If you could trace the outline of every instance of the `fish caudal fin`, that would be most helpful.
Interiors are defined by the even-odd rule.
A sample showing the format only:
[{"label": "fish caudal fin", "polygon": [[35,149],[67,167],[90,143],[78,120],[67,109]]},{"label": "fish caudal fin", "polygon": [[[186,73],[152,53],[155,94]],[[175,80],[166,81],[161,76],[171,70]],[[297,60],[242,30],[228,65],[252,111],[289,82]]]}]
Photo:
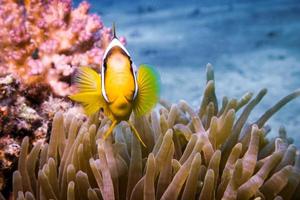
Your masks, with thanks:
[{"label": "fish caudal fin", "polygon": [[154,69],[149,66],[145,65],[141,65],[138,70],[137,80],[138,86],[138,92],[136,97],[133,103],[133,110],[136,116],[139,117],[144,115],[151,111],[151,109],[155,106],[159,99],[160,91],[160,79],[159,75]]},{"label": "fish caudal fin", "polygon": [[140,136],[138,132],[134,126],[131,122],[127,121],[127,122],[129,125],[134,134],[145,148],[147,147]]},{"label": "fish caudal fin", "polygon": [[86,114],[91,115],[98,111],[101,107],[105,110],[106,104],[105,100],[103,98],[101,91],[101,77],[97,72],[92,69],[88,67],[80,67],[76,73],[74,79],[75,84],[79,91],[79,92],[73,95],[70,95],[69,98],[73,100],[82,104]]}]

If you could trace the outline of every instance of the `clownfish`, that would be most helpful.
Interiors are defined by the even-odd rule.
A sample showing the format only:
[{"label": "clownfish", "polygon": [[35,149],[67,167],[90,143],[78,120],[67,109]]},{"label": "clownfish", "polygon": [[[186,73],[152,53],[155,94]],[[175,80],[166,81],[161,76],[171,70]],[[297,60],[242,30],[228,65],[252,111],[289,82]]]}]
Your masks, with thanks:
[{"label": "clownfish", "polygon": [[91,115],[102,109],[104,114],[113,122],[103,137],[105,139],[110,135],[116,126],[118,124],[122,121],[126,121],[135,135],[145,148],[146,146],[138,132],[129,120],[131,113],[134,112],[135,116],[140,117],[150,112],[153,107],[157,104],[160,94],[160,78],[158,73],[151,67],[147,65],[140,65],[138,69],[133,62],[128,51],[116,36],[115,27],[113,24],[113,38],[106,49],[102,58],[101,75],[89,67],[79,67],[74,78],[75,85],[78,89],[78,93],[68,96],[72,100],[80,103],[83,107],[87,115]]}]

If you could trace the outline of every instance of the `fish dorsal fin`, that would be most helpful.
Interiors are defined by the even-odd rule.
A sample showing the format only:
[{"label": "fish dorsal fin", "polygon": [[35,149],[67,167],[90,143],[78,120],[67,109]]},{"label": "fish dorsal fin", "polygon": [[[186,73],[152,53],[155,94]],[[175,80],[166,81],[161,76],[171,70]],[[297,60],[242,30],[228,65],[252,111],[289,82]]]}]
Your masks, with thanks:
[{"label": "fish dorsal fin", "polygon": [[156,104],[159,100],[160,92],[160,79],[159,75],[152,67],[145,65],[141,65],[138,70],[137,77],[137,81],[139,89],[136,97],[133,104],[133,110],[137,117],[143,116],[144,115],[151,111],[151,110]]},{"label": "fish dorsal fin", "polygon": [[116,30],[115,23],[114,21],[112,27],[113,38],[117,38],[116,34]]}]

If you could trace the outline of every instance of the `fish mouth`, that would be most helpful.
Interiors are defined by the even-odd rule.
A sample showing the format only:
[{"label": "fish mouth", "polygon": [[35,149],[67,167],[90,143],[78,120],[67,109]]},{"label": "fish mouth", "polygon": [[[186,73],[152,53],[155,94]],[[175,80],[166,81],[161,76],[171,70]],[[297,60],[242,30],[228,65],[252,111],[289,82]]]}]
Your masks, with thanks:
[{"label": "fish mouth", "polygon": [[109,106],[111,111],[115,117],[117,119],[121,120],[125,120],[129,119],[130,115],[132,111],[132,103],[128,101],[124,96],[117,98],[114,102],[110,103]]}]

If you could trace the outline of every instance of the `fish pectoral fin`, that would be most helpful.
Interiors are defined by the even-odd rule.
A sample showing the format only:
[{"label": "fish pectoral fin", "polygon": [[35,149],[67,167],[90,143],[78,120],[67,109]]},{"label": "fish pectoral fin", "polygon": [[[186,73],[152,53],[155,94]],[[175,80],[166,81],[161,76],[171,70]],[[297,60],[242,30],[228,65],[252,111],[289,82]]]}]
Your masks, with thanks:
[{"label": "fish pectoral fin", "polygon": [[146,149],[148,147],[146,146],[138,132],[134,126],[131,122],[127,121],[127,122],[132,130],[134,134],[142,144]]},{"label": "fish pectoral fin", "polygon": [[97,93],[101,94],[101,77],[96,71],[89,67],[81,66],[83,67],[79,67],[75,73],[75,76],[73,77],[73,81],[79,90],[79,91],[83,93],[86,92],[99,92]]},{"label": "fish pectoral fin", "polygon": [[101,92],[101,77],[97,72],[92,69],[88,67],[79,67],[77,70],[73,79],[75,86],[79,89],[78,93],[69,96],[69,98],[73,100],[82,104],[86,113],[86,114],[91,115],[98,111],[101,107],[105,110],[104,111],[108,112],[107,105],[107,104],[104,99]]},{"label": "fish pectoral fin", "polygon": [[139,117],[144,115],[151,111],[151,110],[156,104],[159,100],[160,92],[160,77],[158,73],[151,67],[147,65],[141,65],[138,70],[137,78],[138,90],[136,98],[134,99],[133,106],[133,110],[136,116]]},{"label": "fish pectoral fin", "polygon": [[74,101],[81,103],[87,115],[91,115],[98,111],[101,107],[105,109],[106,105],[105,100],[104,102],[102,95],[94,92],[90,92],[80,93],[79,91],[79,93],[72,95],[71,95],[68,97]]},{"label": "fish pectoral fin", "polygon": [[109,137],[111,135],[118,122],[116,120],[114,121],[113,122],[106,133],[104,134],[103,139],[106,140],[108,136]]}]

